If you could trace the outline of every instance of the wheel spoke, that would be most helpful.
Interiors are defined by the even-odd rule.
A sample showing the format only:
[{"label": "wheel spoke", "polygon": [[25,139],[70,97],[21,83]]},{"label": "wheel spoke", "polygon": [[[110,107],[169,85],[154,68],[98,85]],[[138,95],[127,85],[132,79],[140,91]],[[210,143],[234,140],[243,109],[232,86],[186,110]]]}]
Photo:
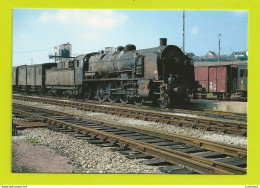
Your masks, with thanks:
[{"label": "wheel spoke", "polygon": [[[120,97],[120,102],[124,104],[127,104],[129,102],[128,97],[126,94],[121,94]],[[124,82],[121,82],[120,85],[121,91],[122,93],[126,93],[127,89],[127,87],[126,87]]]},{"label": "wheel spoke", "polygon": [[161,108],[166,108],[167,107],[169,103],[169,99],[168,94],[164,94],[164,99],[159,101],[159,104]]},{"label": "wheel spoke", "polygon": [[129,101],[126,95],[121,95],[120,100],[121,103],[126,104],[129,102]]},{"label": "wheel spoke", "polygon": [[99,101],[103,101],[106,100],[107,96],[105,93],[105,88],[106,88],[104,83],[100,83],[97,88],[97,97]]},{"label": "wheel spoke", "polygon": [[84,100],[87,101],[91,98],[91,92],[92,92],[90,87],[88,87],[85,92],[83,98],[84,96]]},{"label": "wheel spoke", "polygon": [[114,92],[110,90],[118,89],[117,88],[117,86],[115,82],[110,82],[107,88],[108,92],[108,93],[107,97],[110,102],[114,103],[118,101],[118,96],[112,93]]},{"label": "wheel spoke", "polygon": [[136,97],[133,99],[134,103],[134,104],[138,105],[142,105],[144,103],[144,99],[143,99],[139,97]]}]

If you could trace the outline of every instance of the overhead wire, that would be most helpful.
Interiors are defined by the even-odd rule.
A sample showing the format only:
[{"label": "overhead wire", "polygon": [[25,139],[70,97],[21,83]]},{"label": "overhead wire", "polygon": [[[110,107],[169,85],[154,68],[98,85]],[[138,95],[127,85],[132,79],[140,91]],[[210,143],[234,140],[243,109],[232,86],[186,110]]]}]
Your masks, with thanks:
[{"label": "overhead wire", "polygon": [[52,46],[51,48],[49,48],[38,50],[31,51],[23,52],[12,52],[17,54],[20,53],[31,53],[43,51],[49,50],[53,48]]}]

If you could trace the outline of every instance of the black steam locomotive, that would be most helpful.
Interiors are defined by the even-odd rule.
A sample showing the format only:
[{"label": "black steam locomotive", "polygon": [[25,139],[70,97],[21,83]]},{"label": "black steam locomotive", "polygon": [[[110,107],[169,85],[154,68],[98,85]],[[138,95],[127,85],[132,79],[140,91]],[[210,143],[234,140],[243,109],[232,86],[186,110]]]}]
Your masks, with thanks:
[{"label": "black steam locomotive", "polygon": [[161,38],[159,47],[137,50],[135,46],[131,44],[124,46],[126,47],[119,46],[115,52],[110,54],[102,52],[86,54],[78,56],[67,61],[63,61],[56,63],[50,63],[28,66],[13,67],[13,92],[36,92],[42,94],[48,94],[79,98],[87,100],[91,98],[96,98],[101,101],[107,100],[111,102],[115,102],[119,101],[125,104],[131,101],[138,105],[142,104],[146,101],[151,101],[155,104],[159,104],[163,108],[168,106],[183,105],[196,90],[198,87],[197,82],[195,82],[193,61],[184,54],[180,48],[174,45],[167,45],[167,39]]}]

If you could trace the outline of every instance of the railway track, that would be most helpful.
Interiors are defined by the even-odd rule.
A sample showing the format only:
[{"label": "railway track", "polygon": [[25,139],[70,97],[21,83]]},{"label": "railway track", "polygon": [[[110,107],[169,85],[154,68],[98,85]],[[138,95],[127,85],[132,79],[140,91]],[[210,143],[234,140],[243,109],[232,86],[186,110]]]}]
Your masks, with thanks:
[{"label": "railway track", "polygon": [[214,174],[246,174],[247,156],[247,152],[246,148],[234,146],[198,139],[146,129],[123,125],[119,123],[103,122],[92,121],[79,116],[73,116],[69,114],[41,108],[13,103],[13,113],[16,114],[36,119],[48,123],[50,128],[56,131],[68,133],[81,138],[93,144],[99,145],[103,147],[111,147],[111,150],[120,152],[128,158],[133,159],[142,158],[144,164],[156,165],[160,165],[160,171],[167,173],[185,173]]},{"label": "railway track", "polygon": [[13,95],[13,99],[25,100],[28,101],[41,102],[56,105],[71,107],[87,111],[104,113],[126,117],[150,121],[165,123],[176,126],[182,126],[189,127],[197,129],[203,129],[209,131],[215,131],[230,134],[237,134],[243,136],[247,136],[247,123],[242,121],[238,122],[229,121],[225,119],[225,120],[208,119],[203,119],[200,117],[192,117],[184,116],[176,114],[169,113],[148,111],[143,109],[131,108],[124,108],[116,106],[95,104],[91,103],[86,103],[78,102],[53,99],[49,98],[35,97],[31,97],[19,95]]},{"label": "railway track", "polygon": [[[170,108],[165,108],[163,109],[159,107],[151,106],[150,107],[149,103],[146,105],[140,105],[140,106],[133,104],[128,104],[116,103],[117,106],[134,108],[151,110],[163,112],[180,113],[190,114],[208,116],[206,117],[221,118],[228,119],[232,120],[247,121],[247,114],[240,113],[236,113],[230,112],[220,111],[205,109],[201,110],[197,109],[184,109],[174,108],[176,109]],[[86,102],[93,104],[103,104],[107,105],[114,106],[114,104],[110,102],[93,100],[89,100]]]},{"label": "railway track", "polygon": [[[193,109],[188,107],[188,108],[183,109],[175,108],[176,109],[170,108],[165,108],[163,109],[159,107],[153,106],[152,107],[150,103],[146,103],[145,105],[137,105],[129,103],[130,104],[114,103],[113,103],[105,101],[92,100],[88,100],[87,103],[96,104],[106,105],[113,106],[118,106],[122,107],[139,109],[150,110],[162,112],[179,113],[190,114],[208,116],[206,117],[219,118],[228,119],[232,120],[247,121],[247,114],[241,113],[237,113],[221,111],[205,109],[201,110],[202,109]],[[60,97],[57,99],[62,100],[60,99],[68,100],[68,99],[64,97]],[[43,96],[46,98],[53,98],[53,96]],[[19,95],[15,94],[12,96],[25,96],[23,95]]]}]

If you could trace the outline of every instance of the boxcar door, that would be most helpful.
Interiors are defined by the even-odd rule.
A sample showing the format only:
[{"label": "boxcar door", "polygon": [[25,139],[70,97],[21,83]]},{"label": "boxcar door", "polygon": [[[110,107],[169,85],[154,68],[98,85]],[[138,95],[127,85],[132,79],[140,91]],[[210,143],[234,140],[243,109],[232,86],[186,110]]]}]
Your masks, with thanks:
[{"label": "boxcar door", "polygon": [[36,79],[35,85],[38,86],[42,86],[42,66],[38,66],[37,68],[36,66],[35,74],[36,78],[35,81]]},{"label": "boxcar door", "polygon": [[83,59],[79,59],[81,60],[76,60],[75,63],[75,85],[82,85],[83,75]]},{"label": "boxcar door", "polygon": [[208,93],[209,90],[209,85],[208,78],[209,72],[208,74],[209,68],[207,67],[196,67],[194,73],[195,71],[195,80],[199,82],[200,85],[205,88]]},{"label": "boxcar door", "polygon": [[217,92],[217,68],[215,67],[209,67],[209,92],[213,92],[213,93]]},{"label": "boxcar door", "polygon": [[238,90],[241,91],[247,91],[247,73],[248,75],[247,67],[245,66],[239,66],[238,73],[239,73],[238,78],[238,85],[237,83],[238,87]]},{"label": "boxcar door", "polygon": [[227,92],[227,88],[226,86],[228,77],[227,79],[227,67],[225,66],[221,67],[217,67],[217,82],[216,80],[217,86],[216,85],[217,89],[217,92],[223,92],[223,93]]},{"label": "boxcar door", "polygon": [[236,66],[232,66],[231,69],[231,87],[230,85],[231,89],[231,93],[235,93],[237,90],[237,82],[238,72],[238,68]]},{"label": "boxcar door", "polygon": [[20,67],[18,70],[18,85],[21,86],[26,86],[27,84],[27,67]]}]

